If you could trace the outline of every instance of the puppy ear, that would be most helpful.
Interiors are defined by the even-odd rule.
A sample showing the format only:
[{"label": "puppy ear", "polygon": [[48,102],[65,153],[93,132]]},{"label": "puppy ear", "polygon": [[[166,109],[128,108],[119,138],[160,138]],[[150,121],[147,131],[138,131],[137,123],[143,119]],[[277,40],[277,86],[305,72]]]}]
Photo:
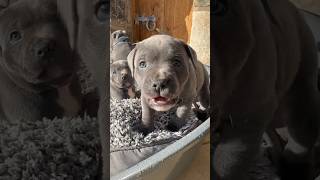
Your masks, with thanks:
[{"label": "puppy ear", "polygon": [[196,67],[196,65],[195,64],[197,60],[197,56],[195,51],[192,47],[188,45],[184,42],[180,40],[180,41],[182,44],[187,53],[187,54],[192,62],[193,65],[195,69]]},{"label": "puppy ear", "polygon": [[137,43],[130,43],[130,47],[132,51],[135,47],[136,47]]},{"label": "puppy ear", "polygon": [[57,0],[57,3],[58,13],[60,16],[67,30],[69,38],[69,42],[72,49],[74,49],[76,45],[77,33],[78,20],[77,17],[77,7],[76,0]]},{"label": "puppy ear", "polygon": [[128,54],[127,59],[129,67],[131,71],[132,76],[134,79],[134,75],[135,65],[134,67],[136,53],[137,49],[136,48],[132,48],[134,49]]},{"label": "puppy ear", "polygon": [[[254,12],[248,11],[248,4],[241,1],[235,1],[229,4],[229,10],[222,16],[212,16],[215,20],[213,22],[214,32],[212,36],[214,36],[214,41],[213,46],[209,48],[212,49],[212,57],[211,66],[215,67],[219,67],[219,71],[213,71],[218,74],[214,76],[217,77],[221,75],[224,79],[234,79],[243,68],[246,64],[257,42],[256,41],[256,34],[254,28],[254,24],[258,22],[261,23],[263,22],[263,18],[259,16],[255,18],[252,18],[259,9],[256,9]],[[270,9],[271,12],[274,9]]]},{"label": "puppy ear", "polygon": [[0,8],[4,8],[8,6],[9,4],[9,0],[0,0]]},{"label": "puppy ear", "polygon": [[0,11],[8,7],[8,6],[16,1],[18,0],[10,0],[12,1],[6,0],[0,0]]},{"label": "puppy ear", "polygon": [[3,50],[1,46],[0,47],[0,58],[4,57],[3,56]]}]

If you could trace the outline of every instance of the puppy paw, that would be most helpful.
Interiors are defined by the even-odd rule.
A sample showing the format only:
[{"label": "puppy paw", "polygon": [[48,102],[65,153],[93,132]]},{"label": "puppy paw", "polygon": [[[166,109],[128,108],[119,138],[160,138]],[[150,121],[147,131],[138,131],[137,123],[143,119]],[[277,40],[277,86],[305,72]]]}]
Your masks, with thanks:
[{"label": "puppy paw", "polygon": [[141,124],[138,125],[134,126],[133,125],[132,130],[140,133],[142,133],[145,137],[147,135],[154,130],[154,128],[146,127]]},{"label": "puppy paw", "polygon": [[169,121],[168,126],[167,124],[167,129],[172,132],[176,132],[180,130],[186,123],[187,122],[183,119],[178,119],[180,118],[173,120]]},{"label": "puppy paw", "polygon": [[208,119],[209,117],[209,113],[205,110],[203,110],[195,108],[194,110],[193,108],[193,111],[198,119],[203,122],[204,121]]},{"label": "puppy paw", "polygon": [[180,128],[177,127],[176,124],[172,123],[170,123],[167,125],[167,129],[172,132],[177,132]]}]

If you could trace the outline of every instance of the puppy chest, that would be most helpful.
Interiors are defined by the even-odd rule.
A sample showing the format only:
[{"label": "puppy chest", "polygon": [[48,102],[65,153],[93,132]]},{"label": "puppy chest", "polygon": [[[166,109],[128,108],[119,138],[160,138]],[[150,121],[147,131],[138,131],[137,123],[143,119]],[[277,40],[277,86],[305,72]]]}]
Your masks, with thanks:
[{"label": "puppy chest", "polygon": [[62,108],[64,112],[64,116],[70,117],[71,116],[75,116],[80,112],[81,108],[80,100],[73,95],[71,91],[69,86],[65,86],[58,89],[58,93],[57,104]]}]

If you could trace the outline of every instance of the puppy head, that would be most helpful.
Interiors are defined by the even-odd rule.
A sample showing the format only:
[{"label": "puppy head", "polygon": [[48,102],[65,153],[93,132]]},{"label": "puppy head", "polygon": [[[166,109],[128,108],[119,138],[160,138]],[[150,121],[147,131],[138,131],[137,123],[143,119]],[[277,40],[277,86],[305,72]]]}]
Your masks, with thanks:
[{"label": "puppy head", "polygon": [[20,0],[1,11],[0,16],[0,65],[4,72],[19,86],[24,89],[37,92],[62,86],[70,81],[75,69],[75,62],[72,57],[70,46],[68,44],[68,39],[67,32],[63,27],[57,16],[55,3],[51,0]]},{"label": "puppy head", "polygon": [[145,98],[149,106],[150,107],[157,111],[167,111],[175,106],[182,97],[179,97],[185,89],[192,68],[195,68],[194,63],[196,57],[194,52],[191,47],[187,45],[183,42],[167,35],[155,35],[135,45],[137,46],[132,50],[128,56],[128,60],[131,71],[142,93],[142,98]]},{"label": "puppy head", "polygon": [[129,42],[128,34],[127,34],[125,30],[118,30],[116,31],[115,31],[111,34],[110,39],[111,45],[115,45],[118,42]]},{"label": "puppy head", "polygon": [[134,79],[132,78],[130,69],[129,68],[127,60],[119,60],[115,62],[114,61],[111,65],[110,63],[110,84],[114,86],[121,89],[127,89],[131,87],[134,83]]}]

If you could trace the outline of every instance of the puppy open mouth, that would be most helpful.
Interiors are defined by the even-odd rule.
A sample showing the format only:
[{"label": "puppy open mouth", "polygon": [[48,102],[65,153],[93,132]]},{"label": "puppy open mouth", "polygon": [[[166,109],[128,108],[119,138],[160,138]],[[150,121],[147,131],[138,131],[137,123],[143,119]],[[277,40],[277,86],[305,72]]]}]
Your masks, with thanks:
[{"label": "puppy open mouth", "polygon": [[169,98],[161,96],[159,96],[151,98],[151,103],[157,106],[172,106],[176,104],[176,99]]}]

